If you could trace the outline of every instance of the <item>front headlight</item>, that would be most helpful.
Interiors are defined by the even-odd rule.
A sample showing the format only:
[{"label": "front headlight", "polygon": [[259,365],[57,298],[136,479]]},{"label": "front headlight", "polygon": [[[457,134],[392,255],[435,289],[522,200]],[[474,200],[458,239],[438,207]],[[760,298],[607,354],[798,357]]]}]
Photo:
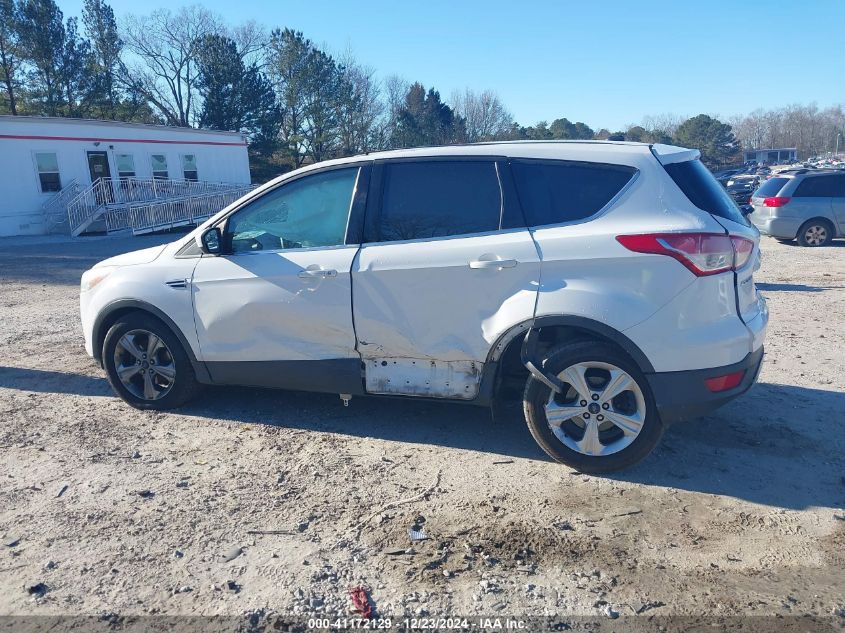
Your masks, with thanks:
[{"label": "front headlight", "polygon": [[117,267],[101,267],[88,270],[82,275],[81,282],[81,292],[86,292],[91,290],[108,277]]}]

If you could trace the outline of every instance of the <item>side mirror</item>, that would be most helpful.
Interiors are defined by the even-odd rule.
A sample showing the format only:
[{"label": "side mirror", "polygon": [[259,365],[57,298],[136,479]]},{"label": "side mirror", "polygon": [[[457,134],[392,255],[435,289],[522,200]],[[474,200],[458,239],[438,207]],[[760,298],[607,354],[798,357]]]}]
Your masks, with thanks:
[{"label": "side mirror", "polygon": [[748,204],[745,204],[740,207],[743,216],[747,216],[753,213],[754,209],[752,205]]},{"label": "side mirror", "polygon": [[222,234],[219,227],[213,227],[206,230],[200,235],[199,242],[199,246],[203,253],[208,254],[217,255],[222,253]]}]

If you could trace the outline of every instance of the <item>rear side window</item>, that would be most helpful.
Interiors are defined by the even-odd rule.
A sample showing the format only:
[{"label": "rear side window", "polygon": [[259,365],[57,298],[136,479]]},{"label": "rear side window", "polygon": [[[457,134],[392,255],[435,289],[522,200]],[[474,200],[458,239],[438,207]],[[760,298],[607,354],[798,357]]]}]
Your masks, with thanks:
[{"label": "rear side window", "polygon": [[791,180],[787,178],[771,178],[771,179],[764,181],[760,187],[753,193],[753,197],[776,197],[783,187]]},{"label": "rear side window", "polygon": [[381,241],[390,241],[433,238],[499,230],[502,201],[499,183],[494,161],[417,161],[386,164],[379,231]]},{"label": "rear side window", "polygon": [[845,176],[834,175],[826,176],[807,177],[799,184],[794,193],[794,197],[845,197]]},{"label": "rear side window", "polygon": [[512,161],[512,168],[519,198],[529,226],[534,227],[576,221],[591,216],[603,208],[632,178],[636,170],[630,167],[589,163],[557,161],[552,162]]},{"label": "rear side window", "polygon": [[675,183],[694,205],[712,215],[747,225],[748,223],[733,200],[711,173],[699,160],[693,160],[663,165],[666,171]]}]

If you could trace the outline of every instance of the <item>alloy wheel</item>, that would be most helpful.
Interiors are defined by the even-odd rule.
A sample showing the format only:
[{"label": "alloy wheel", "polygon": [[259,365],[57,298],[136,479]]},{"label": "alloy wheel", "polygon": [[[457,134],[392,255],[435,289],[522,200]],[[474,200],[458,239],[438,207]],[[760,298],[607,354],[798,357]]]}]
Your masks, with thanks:
[{"label": "alloy wheel", "polygon": [[812,246],[818,246],[824,243],[827,239],[827,228],[821,225],[812,225],[806,229],[804,236],[806,243]]},{"label": "alloy wheel", "polygon": [[613,454],[626,448],[638,437],[646,419],[646,401],[640,386],[626,371],[612,364],[600,362],[583,362],[572,365],[557,375],[564,386],[564,392],[560,394],[553,392],[544,406],[548,426],[559,441],[572,450],[585,455],[598,456]]},{"label": "alloy wheel", "polygon": [[147,330],[135,329],[124,334],[118,341],[114,351],[114,363],[115,371],[122,385],[135,397],[144,400],[157,400],[165,396],[172,388],[175,383],[176,371],[173,355],[163,340],[156,334]]}]

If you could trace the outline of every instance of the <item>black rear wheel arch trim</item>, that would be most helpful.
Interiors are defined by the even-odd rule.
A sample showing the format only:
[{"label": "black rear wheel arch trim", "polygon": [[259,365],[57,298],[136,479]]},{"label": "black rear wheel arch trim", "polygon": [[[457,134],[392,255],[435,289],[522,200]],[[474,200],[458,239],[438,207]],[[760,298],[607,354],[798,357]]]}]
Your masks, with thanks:
[{"label": "black rear wheel arch trim", "polygon": [[626,336],[617,330],[603,323],[584,317],[568,315],[546,315],[522,322],[512,327],[501,336],[488,355],[488,362],[498,361],[501,355],[514,338],[524,334],[530,329],[539,330],[546,327],[571,327],[591,332],[614,343],[630,356],[644,374],[655,373],[655,369],[643,351]]}]

